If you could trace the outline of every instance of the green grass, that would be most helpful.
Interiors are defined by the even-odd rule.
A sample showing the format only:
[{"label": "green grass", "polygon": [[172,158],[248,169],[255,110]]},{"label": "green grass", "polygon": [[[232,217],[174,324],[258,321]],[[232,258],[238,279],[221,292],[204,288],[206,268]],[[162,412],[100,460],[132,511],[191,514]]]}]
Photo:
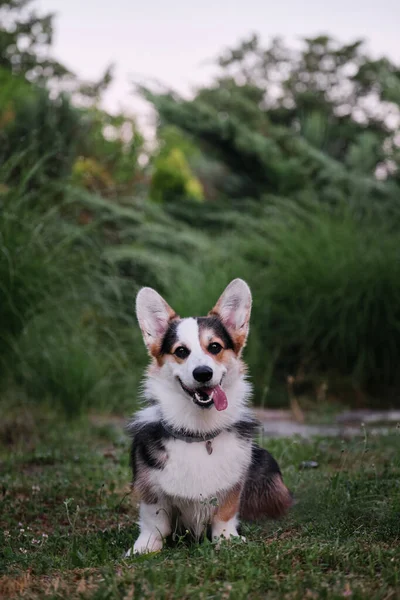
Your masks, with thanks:
[{"label": "green grass", "polygon": [[[242,526],[248,542],[224,544],[218,552],[209,541],[197,544],[182,539],[172,542],[162,553],[126,560],[121,557],[137,536],[137,506],[129,491],[128,441],[123,432],[121,421],[95,417],[66,425],[56,414],[42,408],[33,412],[25,403],[14,400],[14,408],[2,406],[3,417],[0,425],[1,505],[0,528],[0,596],[32,598],[95,598],[100,600],[114,598],[269,598],[364,598],[377,599],[400,598],[399,566],[400,518],[400,434],[395,427],[389,436],[370,437],[367,430],[364,437],[348,441],[319,439],[308,442],[297,440],[268,440],[267,446],[281,463],[285,479],[296,495],[297,504],[284,521]],[[299,462],[307,459],[317,460],[320,466],[317,470],[299,471]]]}]

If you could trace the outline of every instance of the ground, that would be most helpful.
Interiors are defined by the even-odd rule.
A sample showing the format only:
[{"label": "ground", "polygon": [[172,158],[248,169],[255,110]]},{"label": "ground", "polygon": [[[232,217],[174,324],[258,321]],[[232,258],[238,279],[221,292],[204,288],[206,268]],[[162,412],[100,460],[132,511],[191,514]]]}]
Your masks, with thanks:
[{"label": "ground", "polygon": [[[13,411],[3,411],[0,426],[0,597],[47,598],[140,599],[248,599],[316,598],[389,599],[400,598],[400,431],[394,427],[389,435],[374,437],[366,429],[363,436],[352,440],[320,439],[304,441],[298,439],[262,440],[281,464],[285,480],[295,494],[297,503],[286,520],[255,525],[243,524],[243,532],[248,541],[223,544],[219,550],[206,540],[198,544],[184,538],[171,540],[168,548],[160,553],[129,559],[122,558],[137,536],[137,505],[129,487],[128,441],[119,420],[92,418],[88,421],[66,422],[51,413],[20,407]],[[302,460],[316,460],[320,466],[315,469],[299,469]]]}]

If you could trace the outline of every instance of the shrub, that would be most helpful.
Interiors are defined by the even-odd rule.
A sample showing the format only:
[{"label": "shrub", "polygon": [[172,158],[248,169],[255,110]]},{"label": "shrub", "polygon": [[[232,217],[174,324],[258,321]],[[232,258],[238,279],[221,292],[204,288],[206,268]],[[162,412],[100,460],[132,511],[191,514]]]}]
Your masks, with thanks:
[{"label": "shrub", "polygon": [[203,200],[203,192],[201,184],[192,172],[182,151],[178,148],[173,148],[167,156],[161,155],[155,162],[155,169],[152,177],[150,191],[152,198],[159,202],[172,200],[182,198],[189,198],[199,201]]},{"label": "shrub", "polygon": [[0,158],[2,162],[10,164],[8,179],[16,185],[29,173],[29,184],[30,188],[49,185],[50,182],[56,183],[70,176],[80,140],[84,133],[84,125],[78,110],[72,107],[66,96],[60,96],[56,99],[52,99],[48,91],[44,89],[31,87],[28,94],[22,94],[15,97],[11,105],[13,116],[1,131],[1,139]]},{"label": "shrub", "polygon": [[[377,223],[366,220],[361,223],[345,210],[333,214],[321,208],[303,211],[297,207],[289,210],[281,209],[279,214],[266,222],[265,239],[259,238],[245,250],[248,261],[254,261],[250,278],[254,292],[255,300],[253,319],[255,324],[257,349],[267,348],[270,355],[276,351],[275,371],[288,374],[301,368],[311,371],[334,372],[350,377],[355,383],[373,391],[398,384],[398,350],[400,342],[400,252],[396,236]],[[257,382],[265,370],[265,362],[261,353],[257,361]]]}]

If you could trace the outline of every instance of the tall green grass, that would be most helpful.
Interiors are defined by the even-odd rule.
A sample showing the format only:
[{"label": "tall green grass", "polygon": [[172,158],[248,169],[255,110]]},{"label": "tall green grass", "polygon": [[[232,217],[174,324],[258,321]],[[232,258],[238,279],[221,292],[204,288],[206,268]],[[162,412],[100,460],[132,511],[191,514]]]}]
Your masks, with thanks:
[{"label": "tall green grass", "polygon": [[390,231],[389,226],[372,219],[359,220],[346,208],[329,211],[320,206],[309,206],[301,210],[298,206],[279,207],[265,222],[265,235],[238,246],[244,249],[242,255],[251,268],[249,279],[254,292],[253,338],[259,358],[252,354],[253,369],[259,388],[269,360],[274,359],[273,374],[282,381],[289,374],[302,370],[310,373],[321,372],[333,378],[347,377],[355,387],[363,388],[366,393],[386,395],[393,392],[400,382],[398,371],[398,350],[400,346],[400,250],[396,235]]},{"label": "tall green grass", "polygon": [[[261,207],[243,203],[246,209],[221,211],[206,205],[193,208],[194,221],[190,223],[190,205],[162,207],[135,198],[116,204],[78,190],[63,188],[64,201],[51,209],[51,197],[37,202],[35,192],[14,188],[0,198],[0,355],[3,385],[21,385],[33,400],[45,398],[70,415],[93,409],[129,412],[136,408],[138,388],[147,359],[134,313],[134,298],[141,285],[155,286],[182,317],[208,313],[231,278],[244,277],[252,288],[254,300],[250,336],[245,355],[255,387],[255,403],[286,403],[286,397],[275,390],[283,386],[287,375],[303,370],[332,378],[345,377],[371,395],[378,396],[399,389],[398,352],[400,345],[400,257],[396,236],[387,225],[364,215],[361,219],[346,209],[327,210],[314,205],[301,206],[272,200]],[[87,225],[78,225],[80,213],[83,209],[91,215]]]},{"label": "tall green grass", "polygon": [[[1,198],[0,230],[0,359],[3,386],[17,384],[25,387],[32,399],[45,398],[59,404],[67,414],[76,414],[91,406],[115,408],[122,396],[135,395],[134,390],[138,383],[136,369],[133,380],[128,368],[133,361],[129,353],[130,347],[134,348],[137,342],[132,325],[133,311],[127,313],[117,275],[110,264],[105,261],[96,231],[86,231],[63,216],[70,213],[72,206],[66,203],[56,208],[43,211],[38,206],[35,195],[19,195],[16,189]],[[118,398],[113,397],[114,390]]]}]

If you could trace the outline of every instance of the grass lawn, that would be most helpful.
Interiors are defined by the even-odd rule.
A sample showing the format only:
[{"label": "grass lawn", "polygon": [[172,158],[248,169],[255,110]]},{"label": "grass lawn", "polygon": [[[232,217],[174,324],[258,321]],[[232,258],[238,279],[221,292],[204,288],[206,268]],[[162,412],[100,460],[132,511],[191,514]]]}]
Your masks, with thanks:
[{"label": "grass lawn", "polygon": [[[137,536],[137,504],[129,492],[128,442],[119,422],[95,419],[89,422],[67,423],[45,411],[31,411],[21,406],[16,410],[1,409],[0,442],[0,597],[109,599],[114,598],[194,598],[198,599],[241,598],[352,598],[383,599],[400,598],[400,433],[394,426],[391,434],[379,437],[366,436],[350,441],[319,439],[308,442],[297,440],[270,440],[266,445],[280,462],[286,480],[299,501],[285,521],[242,526],[248,542],[225,544],[217,551],[208,541],[196,544],[184,539],[175,540],[161,553],[124,560],[123,555]],[[299,462],[310,459],[318,461],[319,469],[299,471]]]}]

